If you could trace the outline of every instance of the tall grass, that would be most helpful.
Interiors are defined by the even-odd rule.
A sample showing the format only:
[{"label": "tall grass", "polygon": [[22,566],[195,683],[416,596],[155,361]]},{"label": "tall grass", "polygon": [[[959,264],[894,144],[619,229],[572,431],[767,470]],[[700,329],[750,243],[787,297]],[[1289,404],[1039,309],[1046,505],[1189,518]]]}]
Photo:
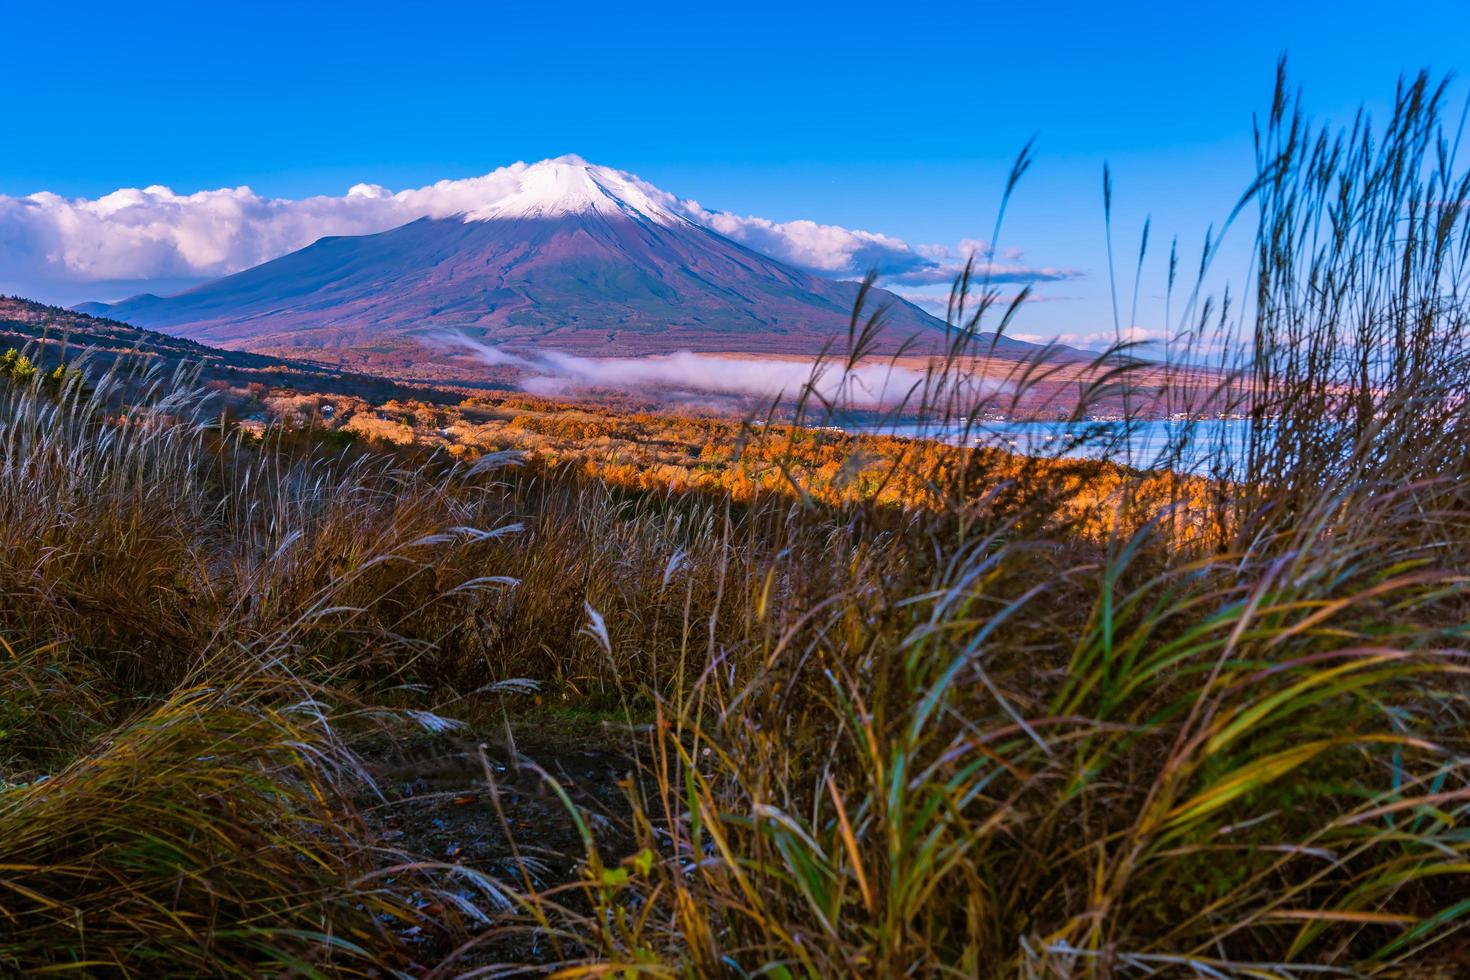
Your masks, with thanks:
[{"label": "tall grass", "polygon": [[[932,474],[949,505],[875,534],[766,513],[761,536],[780,546],[754,570],[717,564],[721,606],[739,606],[745,626],[680,650],[678,692],[661,698],[641,758],[652,783],[630,787],[641,849],[621,870],[589,840],[587,958],[566,975],[682,971],[706,975],[1297,975],[1457,968],[1446,942],[1466,916],[1464,678],[1463,393],[1467,385],[1462,273],[1468,242],[1465,175],[1439,125],[1444,90],[1422,77],[1403,86],[1387,126],[1314,131],[1291,105],[1283,78],[1259,139],[1257,288],[1252,307],[1234,312],[1192,295],[1163,384],[1138,380],[1146,368],[1122,344],[1095,364],[1093,398],[1130,385],[1135,398],[1209,414],[1240,412],[1256,422],[1246,446],[1216,445],[1207,473],[1143,498],[1127,485],[1108,501],[1111,531],[1099,542],[1057,525],[1058,490],[1043,462],[1002,482],[967,467]],[[997,396],[965,383],[966,357],[992,349],[977,328],[999,297],[982,281],[976,312],[966,317],[967,281],[956,289],[954,346],[908,407],[943,431],[971,424]],[[807,536],[822,533],[830,582],[806,597],[780,586],[812,581]],[[1006,379],[1017,394],[1058,369],[1037,357]],[[849,369],[882,319],[854,316]],[[1152,464],[1178,467],[1189,447],[1189,429]],[[1208,376],[1195,366],[1208,351],[1228,352]],[[819,421],[843,412],[811,392]]]},{"label": "tall grass", "polygon": [[[411,969],[403,930],[418,924],[445,940],[434,975],[521,969],[565,976],[1321,976],[1457,970],[1470,858],[1466,832],[1464,473],[1466,178],[1440,125],[1444,90],[1422,78],[1404,85],[1387,125],[1317,130],[1303,119],[1282,82],[1257,142],[1260,175],[1243,208],[1258,210],[1256,289],[1247,306],[1209,302],[1201,284],[1179,303],[1178,342],[1159,366],[1122,344],[1090,366],[1076,418],[1124,395],[1131,409],[1246,414],[1257,423],[1247,446],[1196,445],[1188,428],[1155,459],[1134,459],[1114,426],[1081,435],[1135,466],[1182,470],[1196,449],[1216,456],[1186,475],[964,451],[927,458],[923,506],[818,505],[775,451],[787,488],[738,503],[709,494],[635,493],[533,461],[492,454],[475,464],[295,444],[281,431],[259,445],[221,428],[187,379],[95,377],[87,387],[8,386],[0,435],[0,766],[0,961],[13,970],[334,974]],[[535,680],[542,703],[602,709],[630,761],[625,826],[610,834],[563,795],[585,845],[574,882],[492,884],[508,903],[491,930],[425,918],[404,893],[453,887],[429,861],[375,844],[354,806],[372,787],[356,750],[427,716],[503,722],[505,678]],[[950,349],[903,410],[948,433],[1038,391],[1075,396],[1066,365],[1038,356],[993,385],[968,373],[1014,314],[979,268],[955,286]],[[517,930],[549,938],[545,963],[484,966]],[[883,320],[859,304],[838,373],[857,365]],[[801,410],[819,424],[855,411],[814,382]],[[826,439],[821,430],[750,424],[745,441]]]}]

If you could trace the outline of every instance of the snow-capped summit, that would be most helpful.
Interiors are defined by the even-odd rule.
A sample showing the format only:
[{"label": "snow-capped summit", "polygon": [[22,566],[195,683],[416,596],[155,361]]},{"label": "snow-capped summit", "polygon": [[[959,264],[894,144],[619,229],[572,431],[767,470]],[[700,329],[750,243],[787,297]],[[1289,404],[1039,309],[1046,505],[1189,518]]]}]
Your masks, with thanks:
[{"label": "snow-capped summit", "polygon": [[688,220],[676,213],[677,199],[628,173],[589,163],[578,155],[569,154],[528,165],[515,174],[518,185],[506,195],[465,213],[465,221],[484,221],[504,219],[537,219],[589,213],[654,221],[666,225],[680,224]]}]

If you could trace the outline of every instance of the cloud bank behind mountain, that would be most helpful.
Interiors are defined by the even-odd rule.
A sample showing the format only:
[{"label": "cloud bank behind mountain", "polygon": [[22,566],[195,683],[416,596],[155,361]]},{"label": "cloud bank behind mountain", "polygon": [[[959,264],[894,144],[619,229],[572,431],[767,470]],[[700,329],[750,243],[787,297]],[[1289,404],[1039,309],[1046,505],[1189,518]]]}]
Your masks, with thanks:
[{"label": "cloud bank behind mountain", "polygon": [[[246,186],[180,194],[163,185],[121,189],[97,198],[70,198],[44,191],[21,197],[0,194],[0,291],[25,293],[54,302],[120,298],[141,291],[166,293],[261,264],[328,236],[361,235],[384,231],[423,217],[441,218],[483,209],[514,193],[528,164],[518,163],[485,174],[396,192],[376,184],[357,183],[344,195],[293,199],[264,197]],[[698,201],[680,198],[627,174],[644,193],[668,209],[755,250],[809,271],[835,278],[853,278],[876,268],[889,288],[919,290],[949,281],[970,254],[977,255],[995,283],[1049,282],[1075,278],[1079,273],[1062,267],[1029,265],[1017,251],[994,257],[985,242],[968,241],[952,246],[912,244],[888,235],[807,220],[779,221],[704,208]]]}]

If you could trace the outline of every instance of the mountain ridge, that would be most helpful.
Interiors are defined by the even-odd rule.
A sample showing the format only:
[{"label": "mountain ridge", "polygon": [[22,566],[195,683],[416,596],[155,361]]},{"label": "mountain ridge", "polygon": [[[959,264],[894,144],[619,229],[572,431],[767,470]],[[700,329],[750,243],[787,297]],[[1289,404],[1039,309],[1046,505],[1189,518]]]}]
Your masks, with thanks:
[{"label": "mountain ridge", "polygon": [[[571,155],[528,166],[515,190],[449,217],[425,217],[374,235],[331,237],[244,271],[165,297],[143,294],[115,304],[82,304],[77,309],[225,347],[330,359],[360,370],[413,369],[415,360],[443,358],[430,339],[453,332],[490,345],[554,350],[588,356],[633,356],[684,352],[812,354],[844,341],[860,284],[816,276],[739,244],[679,213],[678,199],[622,171],[592,165]],[[874,288],[869,300],[888,307],[888,323],[872,350],[890,354],[916,341],[919,352],[943,348],[945,323],[892,293]],[[1002,338],[997,352],[1024,357],[1038,347]]]}]

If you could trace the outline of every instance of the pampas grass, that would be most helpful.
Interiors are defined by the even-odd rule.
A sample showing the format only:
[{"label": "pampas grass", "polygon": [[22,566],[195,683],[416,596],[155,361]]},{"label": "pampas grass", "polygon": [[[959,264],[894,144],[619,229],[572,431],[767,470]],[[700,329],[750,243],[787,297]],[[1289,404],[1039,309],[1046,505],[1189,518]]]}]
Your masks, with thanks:
[{"label": "pampas grass", "polygon": [[[1191,446],[1189,429],[1157,458],[1080,464],[960,450],[903,477],[925,488],[920,502],[819,504],[781,454],[853,408],[827,379],[799,405],[807,428],[750,423],[743,436],[780,475],[739,502],[714,494],[636,491],[505,453],[478,463],[326,446],[276,430],[257,443],[221,424],[189,379],[115,369],[83,383],[4,382],[0,493],[0,962],[17,971],[340,975],[413,969],[402,936],[421,921],[404,891],[445,889],[467,874],[374,844],[354,806],[373,786],[354,750],[417,725],[503,725],[507,698],[598,712],[630,760],[625,825],[612,835],[543,774],[580,829],[578,877],[550,886],[476,879],[495,907],[442,924],[434,976],[481,970],[508,935],[535,934],[547,963],[505,965],[563,976],[1320,976],[1455,971],[1469,864],[1470,747],[1466,742],[1464,413],[1467,178],[1441,125],[1443,90],[1424,78],[1404,83],[1388,123],[1319,131],[1303,120],[1283,79],[1257,141],[1260,177],[1241,207],[1258,210],[1256,290],[1249,306],[1210,304],[1200,287],[1178,305],[1179,343],[1149,366],[1123,344],[1099,358],[1075,415],[1121,391],[1139,407],[1254,418],[1248,445]],[[1002,389],[968,384],[961,375],[1014,314],[980,275],[956,284],[950,348],[905,408],[939,426],[981,418],[999,390],[1011,398],[1057,370],[1045,357],[1018,364]],[[860,303],[837,372],[859,364],[882,319]],[[1181,475],[1183,454],[1202,449],[1216,458]]]}]

